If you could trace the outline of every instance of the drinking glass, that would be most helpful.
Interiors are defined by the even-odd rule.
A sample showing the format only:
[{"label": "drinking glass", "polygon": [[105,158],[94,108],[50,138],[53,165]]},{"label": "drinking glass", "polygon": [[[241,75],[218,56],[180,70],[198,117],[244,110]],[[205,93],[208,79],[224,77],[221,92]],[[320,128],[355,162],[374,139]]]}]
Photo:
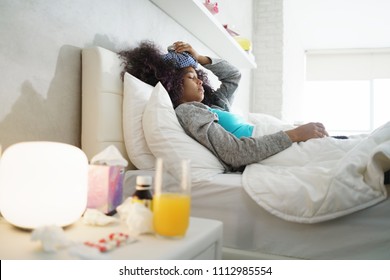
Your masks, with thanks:
[{"label": "drinking glass", "polygon": [[191,187],[190,170],[190,164],[189,160],[183,160],[177,165],[168,167],[160,157],[156,161],[155,186],[153,200],[153,222],[155,233],[159,236],[170,238],[180,238],[185,236],[189,224],[191,199],[190,196]]}]

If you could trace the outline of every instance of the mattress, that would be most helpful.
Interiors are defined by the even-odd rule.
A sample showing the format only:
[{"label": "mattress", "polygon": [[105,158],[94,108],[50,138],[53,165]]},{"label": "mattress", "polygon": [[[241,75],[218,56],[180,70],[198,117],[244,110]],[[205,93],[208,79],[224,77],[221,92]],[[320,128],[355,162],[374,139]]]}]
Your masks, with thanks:
[{"label": "mattress", "polygon": [[[195,217],[201,217],[219,220],[223,222],[223,247],[241,250],[257,254],[267,255],[274,259],[287,257],[297,259],[390,259],[390,200],[388,199],[381,203],[366,209],[334,220],[313,224],[304,224],[285,221],[267,212],[251,199],[241,185],[241,174],[237,173],[230,174],[219,174],[211,181],[205,181],[192,186],[192,202],[191,215]],[[152,171],[131,170],[126,173],[124,187],[124,196],[130,196],[134,190],[136,176],[142,174],[154,175]]]}]

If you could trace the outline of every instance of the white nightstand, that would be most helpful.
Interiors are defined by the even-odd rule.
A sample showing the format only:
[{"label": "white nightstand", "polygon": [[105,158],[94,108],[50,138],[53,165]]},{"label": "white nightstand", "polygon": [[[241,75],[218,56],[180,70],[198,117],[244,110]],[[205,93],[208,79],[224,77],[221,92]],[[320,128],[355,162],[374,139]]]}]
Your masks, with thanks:
[{"label": "white nightstand", "polygon": [[[135,259],[139,260],[154,259],[221,259],[222,251],[222,222],[214,220],[195,218],[191,218],[190,222],[190,226],[185,237],[181,239],[171,240],[158,238],[153,235],[142,235],[137,238],[137,242],[117,248],[110,252],[105,253],[101,253],[102,258],[107,259],[119,260],[124,259]],[[6,222],[4,218],[0,217],[0,259],[78,259],[69,253],[65,248],[54,253],[49,253],[42,251],[41,243],[36,241],[31,241],[31,232],[22,230],[15,227]],[[84,225],[81,220],[75,224],[65,229],[66,236],[73,241],[95,241],[107,237],[110,233],[117,232],[126,232],[126,228],[118,223],[111,226],[99,227]]]}]

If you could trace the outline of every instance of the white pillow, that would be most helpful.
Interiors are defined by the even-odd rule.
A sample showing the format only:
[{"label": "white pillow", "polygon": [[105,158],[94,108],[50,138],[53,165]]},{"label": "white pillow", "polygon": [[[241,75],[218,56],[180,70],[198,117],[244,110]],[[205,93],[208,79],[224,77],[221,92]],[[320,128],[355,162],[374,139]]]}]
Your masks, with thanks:
[{"label": "white pillow", "polygon": [[144,135],[142,124],[142,117],[146,104],[150,97],[153,87],[147,84],[128,73],[125,73],[124,78],[123,114],[123,131],[125,146],[130,160],[137,169],[153,169],[155,165],[155,158],[148,147]]},{"label": "white pillow", "polygon": [[224,168],[217,158],[205,147],[186,134],[178,121],[169,96],[162,84],[158,83],[152,92],[151,96],[146,106],[143,116],[143,127],[146,140],[150,149],[155,157],[163,158],[170,168],[179,168],[181,159],[191,159],[191,170],[192,182],[203,181],[201,180],[209,179],[213,176],[224,172]]},{"label": "white pillow", "polygon": [[253,124],[255,125],[255,133],[254,131],[255,136],[259,137],[260,136],[272,134],[278,132],[282,130],[284,131],[286,130],[293,129],[294,127],[288,123],[281,120],[273,116],[265,114],[257,113],[249,113],[248,116],[248,121]]}]

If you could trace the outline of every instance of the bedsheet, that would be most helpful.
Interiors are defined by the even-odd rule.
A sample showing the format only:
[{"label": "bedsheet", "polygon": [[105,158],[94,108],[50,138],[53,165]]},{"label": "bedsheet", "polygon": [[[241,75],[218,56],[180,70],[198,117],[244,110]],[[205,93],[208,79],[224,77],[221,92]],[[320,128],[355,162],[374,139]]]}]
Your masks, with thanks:
[{"label": "bedsheet", "polygon": [[[250,256],[253,254],[264,255],[271,259],[287,258],[302,259],[390,259],[390,221],[389,217],[390,207],[389,197],[383,202],[362,211],[321,223],[296,223],[287,221],[271,214],[255,202],[242,187],[242,174],[237,173],[219,174],[209,180],[196,183],[192,187],[191,216],[200,217],[219,220],[223,222],[223,247],[247,251]],[[136,175],[154,175],[154,171],[136,170],[131,170],[126,172],[124,187],[125,196],[131,195],[134,191]]]},{"label": "bedsheet", "polygon": [[384,172],[390,169],[390,121],[369,135],[356,137],[346,140],[335,139],[330,137],[310,140],[306,142],[295,144],[286,150],[258,163],[247,166],[243,173],[243,185],[248,194],[262,207],[271,213],[285,220],[303,223],[312,223],[321,222],[343,216],[376,204],[386,199],[387,193],[384,183]]}]

